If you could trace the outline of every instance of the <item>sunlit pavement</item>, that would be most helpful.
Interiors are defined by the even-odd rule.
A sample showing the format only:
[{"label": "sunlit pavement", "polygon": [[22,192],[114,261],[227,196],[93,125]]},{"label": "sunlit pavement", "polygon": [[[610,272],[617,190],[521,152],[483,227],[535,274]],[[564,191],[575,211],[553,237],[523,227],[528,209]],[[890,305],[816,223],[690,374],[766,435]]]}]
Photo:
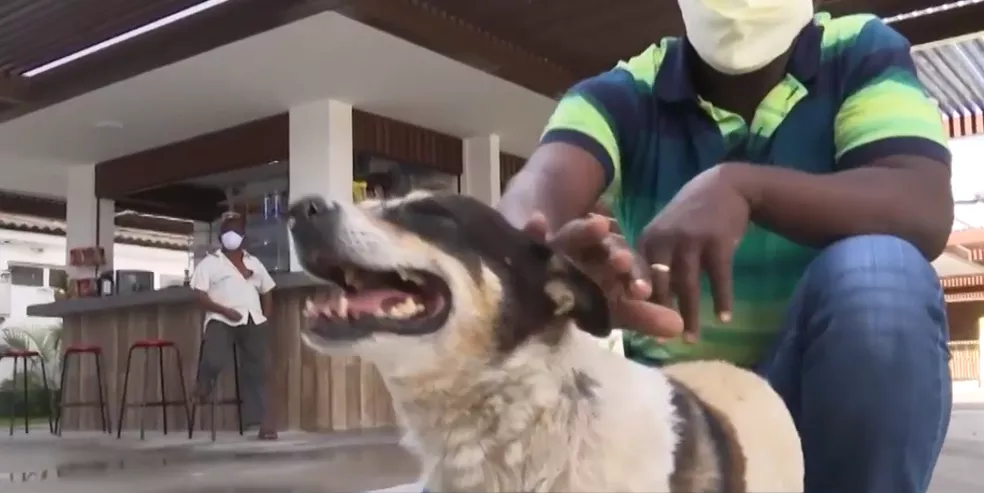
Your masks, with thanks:
[{"label": "sunlit pavement", "polygon": [[[416,462],[396,445],[397,435],[393,430],[332,434],[284,433],[278,442],[263,442],[229,433],[220,434],[217,443],[211,443],[206,433],[200,433],[190,442],[182,435],[173,433],[166,437],[151,433],[143,443],[132,432],[119,441],[105,435],[86,433],[68,434],[61,438],[51,437],[42,426],[28,435],[0,436],[0,492],[69,493],[323,493],[364,491],[419,493],[419,487],[410,483],[416,479]],[[954,410],[950,431],[931,489],[932,493],[984,492],[984,404],[957,404]]]},{"label": "sunlit pavement", "polygon": [[952,414],[948,436],[930,488],[931,493],[967,493],[984,491],[984,403],[956,404]]}]

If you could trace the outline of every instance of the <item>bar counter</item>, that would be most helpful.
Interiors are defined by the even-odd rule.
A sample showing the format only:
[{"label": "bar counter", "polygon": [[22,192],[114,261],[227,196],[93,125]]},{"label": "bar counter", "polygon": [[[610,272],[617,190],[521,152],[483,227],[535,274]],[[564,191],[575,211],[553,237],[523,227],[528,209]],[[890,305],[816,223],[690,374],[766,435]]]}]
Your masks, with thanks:
[{"label": "bar counter", "polygon": [[[354,357],[326,357],[306,348],[300,340],[303,304],[320,282],[302,273],[274,274],[277,287],[274,291],[274,313],[270,320],[270,348],[268,402],[280,430],[327,431],[395,426],[395,418],[388,392],[374,367]],[[103,353],[103,375],[111,420],[115,431],[128,349],[136,340],[154,338],[172,340],[180,350],[183,361],[182,374],[189,394],[193,391],[202,331],[203,312],[195,304],[195,294],[188,288],[179,287],[110,297],[66,300],[28,307],[28,315],[63,318],[62,347],[79,344],[101,346]],[[95,361],[91,356],[83,355],[70,362],[64,391],[67,401],[93,401],[97,398]],[[101,425],[96,407],[66,408],[63,420],[65,430],[98,430]],[[136,402],[143,396],[144,360],[139,350],[134,354],[127,401]],[[169,350],[165,350],[165,387],[169,401],[181,395],[176,365]],[[160,382],[156,353],[155,349],[146,353],[151,356],[149,400],[159,400]],[[234,430],[236,426],[235,406],[220,406],[216,421],[219,429]],[[188,423],[181,407],[170,407],[168,411],[168,432],[182,432]],[[219,398],[232,398],[234,391],[231,365],[223,372],[217,390]],[[159,408],[147,408],[146,429],[160,429],[162,422]],[[133,430],[139,426],[139,408],[129,408],[124,428]],[[204,429],[209,422],[207,405],[196,416],[196,429]]]}]

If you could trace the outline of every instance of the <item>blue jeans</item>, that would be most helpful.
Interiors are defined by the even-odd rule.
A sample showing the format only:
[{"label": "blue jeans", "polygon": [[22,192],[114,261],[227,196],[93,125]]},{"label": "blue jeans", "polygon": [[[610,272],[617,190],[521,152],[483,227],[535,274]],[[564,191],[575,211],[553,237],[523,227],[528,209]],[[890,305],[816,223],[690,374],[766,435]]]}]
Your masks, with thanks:
[{"label": "blue jeans", "polygon": [[848,238],[827,247],[812,263],[797,287],[776,347],[758,369],[787,403],[801,436],[806,466],[806,493],[926,493],[949,424],[952,388],[948,368],[947,329],[943,294],[935,272],[913,245],[894,237],[869,235]]}]

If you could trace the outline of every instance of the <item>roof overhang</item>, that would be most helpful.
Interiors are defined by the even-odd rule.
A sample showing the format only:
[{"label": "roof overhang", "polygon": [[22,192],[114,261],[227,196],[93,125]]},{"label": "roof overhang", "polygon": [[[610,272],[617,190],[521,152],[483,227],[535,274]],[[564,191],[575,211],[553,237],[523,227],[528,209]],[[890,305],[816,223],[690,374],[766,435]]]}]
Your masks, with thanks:
[{"label": "roof overhang", "polygon": [[[662,36],[682,34],[683,28],[676,2],[645,0],[573,0],[566,2],[534,2],[527,0],[230,0],[185,18],[27,79],[39,66],[204,3],[204,0],[134,0],[126,2],[106,2],[102,0],[33,0],[32,5],[7,16],[0,28],[0,37],[19,41],[0,45],[0,120],[9,120],[114,83],[326,11],[332,10],[549,97],[556,97],[577,80],[612,65],[615,60],[630,56]],[[915,45],[963,35],[981,30],[979,19],[984,18],[984,4],[979,3],[932,14],[903,19],[892,24]],[[943,0],[824,0],[817,7],[837,15],[868,12],[887,18],[938,6]]]},{"label": "roof overhang", "polygon": [[[339,99],[358,109],[457,137],[498,134],[503,152],[528,157],[555,103],[549,98],[333,12],[324,12],[70,99],[0,125],[0,166],[10,166],[27,159],[80,165],[101,162],[279,114],[294,106],[323,99]],[[119,125],[101,125],[107,121]]]}]

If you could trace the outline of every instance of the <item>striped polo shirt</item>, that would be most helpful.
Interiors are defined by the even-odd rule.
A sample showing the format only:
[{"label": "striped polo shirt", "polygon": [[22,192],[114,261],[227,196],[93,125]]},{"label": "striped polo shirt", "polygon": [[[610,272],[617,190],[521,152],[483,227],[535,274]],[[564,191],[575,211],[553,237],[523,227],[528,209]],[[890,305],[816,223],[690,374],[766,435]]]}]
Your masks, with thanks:
[{"label": "striped polo shirt", "polygon": [[[604,166],[608,197],[620,227],[632,245],[644,227],[689,179],[723,161],[744,161],[766,166],[779,166],[819,174],[851,169],[893,154],[921,155],[946,163],[951,162],[939,111],[918,80],[907,40],[876,17],[862,14],[833,19],[827,14],[819,14],[799,34],[790,57],[785,78],[771,90],[758,107],[751,122],[700,99],[689,79],[688,57],[693,56],[681,38],[667,38],[611,70],[578,83],[562,99],[549,122],[540,142],[566,142],[588,151]],[[819,251],[799,244],[752,224],[734,255],[734,302],[732,322],[724,325],[715,318],[707,279],[702,277],[701,342],[691,345],[677,339],[663,344],[639,334],[626,333],[626,354],[642,360],[668,362],[692,359],[724,359],[743,366],[755,365],[774,342],[795,286]]]}]

